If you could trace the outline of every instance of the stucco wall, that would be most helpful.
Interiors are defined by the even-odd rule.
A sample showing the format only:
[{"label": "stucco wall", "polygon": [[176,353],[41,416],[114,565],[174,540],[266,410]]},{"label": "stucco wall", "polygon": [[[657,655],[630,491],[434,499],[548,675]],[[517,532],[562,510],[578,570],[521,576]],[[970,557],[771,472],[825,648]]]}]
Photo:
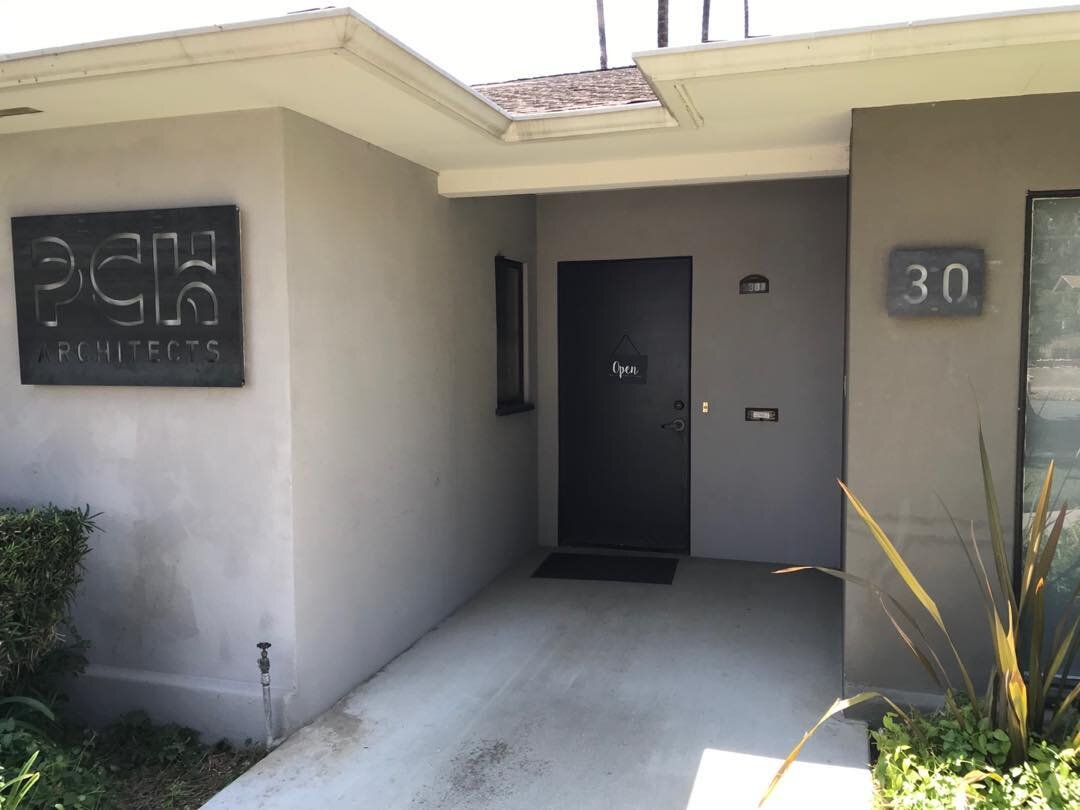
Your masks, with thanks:
[{"label": "stucco wall", "polygon": [[[852,140],[849,323],[848,481],[888,532],[938,603],[971,670],[983,677],[989,663],[982,612],[966,560],[936,496],[940,495],[962,526],[975,519],[979,538],[987,539],[975,424],[975,396],[981,406],[1004,521],[1013,526],[1026,191],[1080,187],[1080,161],[1075,142],[1080,126],[1080,95],[1058,95],[860,110],[854,113]],[[986,251],[987,277],[983,315],[965,318],[900,319],[887,317],[885,306],[886,260],[894,246],[975,245]],[[848,586],[845,607],[845,677],[851,690],[867,685],[919,692],[932,685],[890,628],[874,597]],[[855,514],[849,514],[846,553],[847,570],[880,580],[896,591],[902,589]]]},{"label": "stucco wall", "polygon": [[534,264],[535,208],[532,198],[450,200],[437,196],[435,174],[302,116],[288,113],[285,120],[287,226],[291,336],[299,694],[290,712],[301,720],[324,708],[399,653],[535,542],[536,413],[496,417],[494,258],[498,252]]},{"label": "stucco wall", "polygon": [[97,722],[133,707],[238,739],[262,734],[255,641],[270,640],[279,730],[297,727],[389,661],[536,542],[536,416],[532,413],[496,418],[494,256],[499,252],[535,264],[535,206],[530,198],[449,201],[437,195],[433,173],[310,120],[281,109],[67,130],[0,138],[0,220],[21,215],[234,203],[242,209],[247,385],[240,389],[20,386],[9,230],[0,228],[0,423],[5,450],[0,463],[0,505],[87,504],[103,513],[74,617],[91,644],[91,669],[73,685],[77,706]]},{"label": "stucco wall", "polygon": [[[693,260],[691,391],[691,553],[696,556],[776,562],[839,564],[841,509],[835,480],[840,473],[842,450],[844,284],[847,192],[845,178],[554,195],[539,198],[538,219],[539,278],[540,528],[542,543],[553,544],[557,541],[558,471],[558,386],[556,269],[559,261],[690,255]],[[738,279],[752,273],[764,273],[772,282],[769,295],[738,295]],[[776,425],[745,422],[744,408],[779,406],[781,417]],[[710,413],[702,414],[701,401],[710,401]]]},{"label": "stucco wall", "polygon": [[[102,513],[74,616],[79,630],[91,643],[89,671],[76,683],[77,702],[97,720],[136,706],[195,725],[214,735],[259,736],[263,721],[254,643],[264,638],[273,642],[274,680],[286,692],[294,683],[288,350],[281,112],[261,111],[61,130],[0,137],[0,504],[20,506],[48,502],[89,506]],[[122,210],[236,203],[242,214],[248,384],[242,389],[20,386],[9,223],[10,216]]]}]

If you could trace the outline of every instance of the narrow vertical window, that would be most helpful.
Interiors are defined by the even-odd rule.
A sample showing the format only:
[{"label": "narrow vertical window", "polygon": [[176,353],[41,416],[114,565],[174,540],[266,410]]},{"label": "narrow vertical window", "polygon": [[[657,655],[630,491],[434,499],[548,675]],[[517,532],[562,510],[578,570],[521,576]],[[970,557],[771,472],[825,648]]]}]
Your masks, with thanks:
[{"label": "narrow vertical window", "polygon": [[531,409],[525,398],[525,298],[524,268],[522,263],[500,256],[495,259],[496,322],[497,344],[497,414],[502,415]]},{"label": "narrow vertical window", "polygon": [[[1026,529],[1033,517],[1033,505],[1050,461],[1056,465],[1052,509],[1055,513],[1066,502],[1069,508],[1052,567],[1047,578],[1046,627],[1054,627],[1063,614],[1071,613],[1070,599],[1080,582],[1080,502],[1080,300],[1080,192],[1038,192],[1030,195],[1028,215],[1026,345],[1023,387],[1023,462],[1021,474],[1021,526]],[[1070,676],[1080,676],[1080,660],[1074,659]]]}]

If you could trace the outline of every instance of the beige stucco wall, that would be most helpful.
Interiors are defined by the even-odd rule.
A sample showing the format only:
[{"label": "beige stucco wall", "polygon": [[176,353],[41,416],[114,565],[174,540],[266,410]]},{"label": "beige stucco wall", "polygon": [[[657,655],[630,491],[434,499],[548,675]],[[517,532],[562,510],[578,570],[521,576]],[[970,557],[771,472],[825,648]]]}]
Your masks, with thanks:
[{"label": "beige stucco wall", "polygon": [[[967,563],[936,495],[940,495],[963,526],[974,519],[979,537],[987,538],[976,437],[975,399],[980,403],[1005,526],[1013,526],[1026,191],[1080,187],[1080,163],[1075,140],[1080,128],[1080,95],[1057,95],[861,110],[854,112],[852,144],[849,306],[847,468],[848,482],[877,517],[939,604],[971,669],[983,678],[988,666],[983,614]],[[975,245],[986,251],[987,277],[983,315],[969,318],[900,319],[887,317],[885,306],[886,260],[894,246]],[[890,628],[873,596],[848,586],[845,607],[845,669],[849,690],[869,685],[919,692],[932,685]],[[845,564],[849,571],[901,588],[856,516],[848,514]]]},{"label": "beige stucco wall", "polygon": [[[75,615],[78,630],[91,642],[89,671],[75,686],[81,707],[101,719],[125,708],[146,707],[162,718],[179,719],[217,735],[258,736],[262,721],[255,643],[264,638],[273,643],[274,681],[285,692],[294,684],[289,353],[281,112],[271,110],[52,131],[0,137],[0,500],[2,505],[87,505],[101,513]],[[237,203],[242,212],[248,384],[241,389],[21,386],[19,376],[9,221],[11,216]]]},{"label": "beige stucco wall", "polygon": [[532,198],[448,199],[438,197],[434,173],[302,116],[285,114],[285,156],[292,371],[293,477],[299,692],[291,713],[308,718],[399,653],[535,543],[536,413],[496,417],[494,258],[497,253],[534,264],[535,212]]}]

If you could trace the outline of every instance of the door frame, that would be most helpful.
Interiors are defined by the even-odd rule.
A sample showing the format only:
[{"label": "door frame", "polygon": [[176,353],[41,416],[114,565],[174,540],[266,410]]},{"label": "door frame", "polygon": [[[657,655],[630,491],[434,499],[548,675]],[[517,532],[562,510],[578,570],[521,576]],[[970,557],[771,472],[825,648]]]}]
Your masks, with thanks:
[{"label": "door frame", "polygon": [[686,416],[690,434],[687,444],[686,477],[687,485],[685,515],[687,526],[687,538],[685,550],[676,552],[669,549],[656,549],[598,544],[583,545],[566,542],[563,536],[562,509],[563,477],[561,473],[561,464],[563,456],[564,436],[561,426],[561,402],[564,394],[561,384],[557,386],[556,418],[557,446],[556,460],[557,480],[556,505],[556,547],[563,548],[633,551],[646,554],[657,553],[690,557],[693,551],[692,522],[693,429],[694,401],[693,375],[694,345],[693,317],[694,261],[691,254],[681,255],[643,256],[597,259],[564,259],[556,262],[555,285],[556,381],[561,377],[562,336],[558,304],[559,296],[559,278],[563,264],[607,265],[641,261],[684,261],[688,264],[689,278],[687,293],[687,325],[688,329],[687,366],[688,395]]}]

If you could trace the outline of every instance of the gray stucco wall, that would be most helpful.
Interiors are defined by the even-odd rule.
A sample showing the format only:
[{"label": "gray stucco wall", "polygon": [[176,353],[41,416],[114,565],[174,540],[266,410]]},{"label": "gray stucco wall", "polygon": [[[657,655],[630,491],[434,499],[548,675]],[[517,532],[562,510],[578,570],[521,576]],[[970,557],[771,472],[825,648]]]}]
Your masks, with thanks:
[{"label": "gray stucco wall", "polygon": [[[75,684],[80,706],[99,721],[127,708],[146,707],[163,719],[179,719],[215,735],[258,736],[262,717],[255,644],[263,636],[274,642],[274,681],[286,692],[294,683],[289,355],[281,112],[261,111],[12,135],[0,140],[0,504],[20,506],[48,502],[89,506],[102,514],[74,615],[78,629],[91,643],[89,672]],[[20,386],[8,219],[13,216],[234,203],[242,209],[246,309],[247,385],[241,389]]]},{"label": "gray stucco wall", "polygon": [[[974,519],[979,538],[987,539],[975,424],[975,390],[981,408],[1004,521],[1013,526],[1026,191],[1080,187],[1080,158],[1075,147],[1080,129],[1080,95],[1057,95],[873,109],[855,111],[852,138],[847,475],[852,488],[870,508],[937,601],[970,668],[981,677],[989,665],[982,610],[967,563],[936,495],[940,496],[963,526]],[[970,318],[890,319],[885,312],[885,269],[889,250],[904,245],[974,245],[986,249],[987,277],[983,315]],[[866,685],[918,692],[931,688],[927,678],[894,634],[873,596],[848,586],[845,605],[845,677],[850,691]],[[845,563],[849,571],[881,581],[897,592],[902,588],[856,516],[849,513]]]},{"label": "gray stucco wall", "polygon": [[[538,207],[539,292],[540,528],[542,543],[557,542],[558,432],[556,269],[559,261],[691,255],[693,259],[691,421],[691,553],[697,556],[777,562],[839,564],[841,508],[835,481],[841,470],[842,444],[844,292],[847,190],[846,179],[826,179],[541,196]],[[769,295],[738,295],[739,278],[759,272],[771,279]],[[782,417],[776,425],[744,422],[746,407],[778,406]],[[710,413],[701,413],[702,400],[710,401]]]},{"label": "gray stucco wall", "polygon": [[304,117],[286,113],[285,149],[294,472],[293,479],[299,692],[289,714],[303,720],[327,706],[410,644],[536,542],[536,414],[496,417],[494,257],[499,252],[534,265],[535,207],[532,198],[450,200],[437,196],[435,174]]}]

